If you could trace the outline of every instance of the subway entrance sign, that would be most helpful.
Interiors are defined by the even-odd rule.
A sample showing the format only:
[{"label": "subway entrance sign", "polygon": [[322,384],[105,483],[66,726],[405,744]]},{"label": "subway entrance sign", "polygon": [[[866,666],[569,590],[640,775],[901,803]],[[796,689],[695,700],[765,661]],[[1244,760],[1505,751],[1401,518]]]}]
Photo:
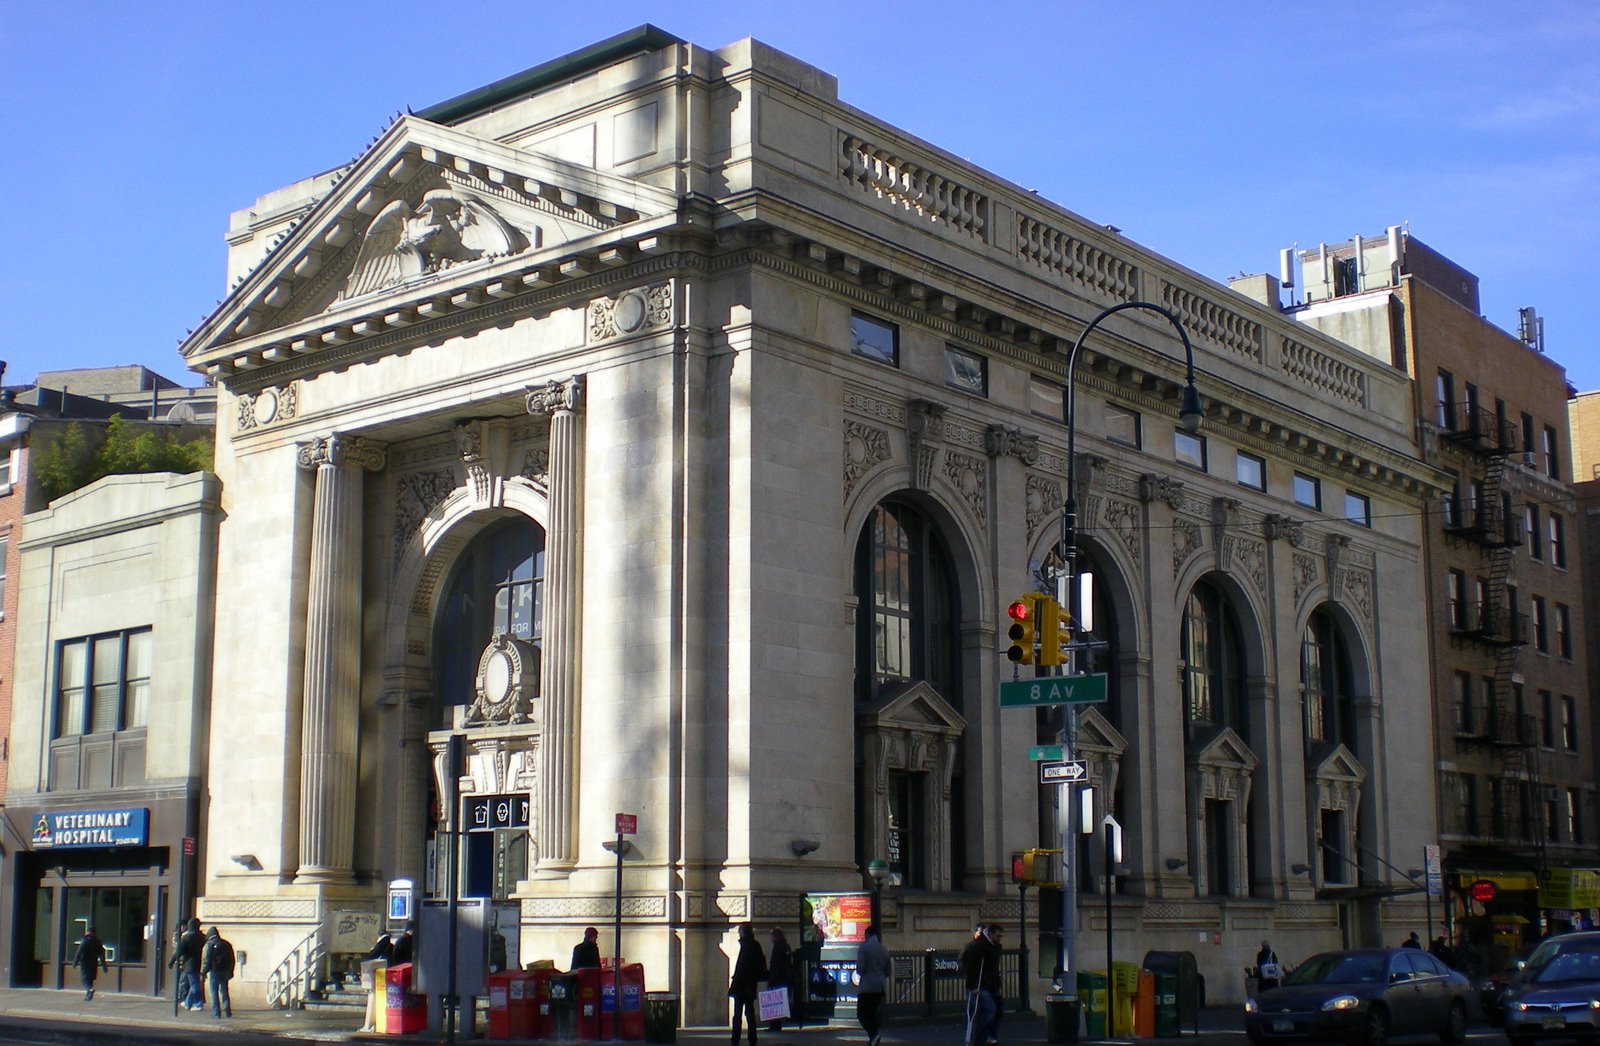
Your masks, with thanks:
[{"label": "subway entrance sign", "polygon": [[1107,700],[1107,676],[1103,674],[1051,677],[1005,682],[1000,685],[1000,707],[1031,707],[1086,703],[1100,703]]}]

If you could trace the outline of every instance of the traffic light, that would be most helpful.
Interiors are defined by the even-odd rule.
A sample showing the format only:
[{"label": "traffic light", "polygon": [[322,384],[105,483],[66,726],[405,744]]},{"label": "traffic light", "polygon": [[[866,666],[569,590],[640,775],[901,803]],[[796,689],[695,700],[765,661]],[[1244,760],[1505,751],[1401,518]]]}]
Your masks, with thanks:
[{"label": "traffic light", "polygon": [[1036,625],[1033,609],[1033,600],[1025,598],[1012,602],[1007,609],[1007,615],[1012,621],[1008,633],[1011,643],[1007,656],[1012,663],[1032,664],[1034,659],[1034,649],[1036,638]]},{"label": "traffic light", "polygon": [[1062,643],[1059,637],[1062,613],[1059,604],[1051,597],[1041,597],[1037,599],[1038,619],[1037,631],[1039,642],[1038,663],[1043,666],[1057,666],[1063,663],[1062,654]]}]

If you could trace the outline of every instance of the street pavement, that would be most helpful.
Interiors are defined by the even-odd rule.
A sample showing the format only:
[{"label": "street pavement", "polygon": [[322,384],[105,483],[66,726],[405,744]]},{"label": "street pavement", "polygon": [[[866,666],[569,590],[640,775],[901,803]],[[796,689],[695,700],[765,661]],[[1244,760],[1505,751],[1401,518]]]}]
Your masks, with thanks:
[{"label": "street pavement", "polygon": [[[351,1011],[254,1009],[236,1006],[233,1019],[213,1019],[210,1010],[174,1013],[171,998],[99,992],[93,1000],[85,1001],[81,991],[41,989],[0,989],[0,1043],[15,1046],[42,1044],[115,1043],[121,1046],[168,1046],[172,1044],[222,1044],[228,1046],[280,1046],[294,1042],[433,1043],[445,1041],[442,1035],[383,1036],[360,1032],[362,1014]],[[782,1046],[865,1046],[865,1036],[857,1025],[760,1031],[760,1042]],[[960,1046],[963,1029],[959,1022],[889,1023],[881,1037],[882,1046]],[[1199,1032],[1182,1035],[1183,1046],[1245,1046],[1238,1007],[1208,1009],[1201,1016]],[[1028,1046],[1047,1043],[1045,1023],[1042,1015],[1006,1013],[1002,1025],[1002,1046]],[[727,1027],[679,1028],[675,1040],[684,1046],[721,1046],[729,1041]]]},{"label": "street pavement", "polygon": [[[350,1011],[253,1009],[236,1006],[233,1019],[214,1019],[209,1011],[173,1013],[172,999],[99,992],[92,1001],[84,1000],[80,991],[37,989],[0,989],[0,1042],[8,1046],[66,1046],[70,1044],[116,1043],[120,1046],[162,1046],[212,1044],[223,1046],[284,1046],[289,1043],[440,1043],[443,1035],[382,1036],[360,1032],[361,1015]],[[1122,1040],[1126,1043],[1165,1042],[1180,1046],[1246,1046],[1239,1007],[1216,1007],[1201,1012],[1198,1032],[1188,1030],[1176,1040]],[[865,1035],[854,1024],[760,1032],[760,1041],[773,1046],[865,1046]],[[881,1046],[961,1046],[963,1026],[956,1022],[891,1023],[884,1030]],[[1048,1040],[1042,1015],[1006,1013],[1002,1027],[1002,1046],[1043,1046]],[[678,1029],[675,1040],[684,1046],[723,1046],[730,1035],[725,1026]],[[1471,1029],[1471,1046],[1501,1046],[1507,1041],[1498,1030],[1479,1025]],[[1433,1037],[1416,1037],[1415,1043],[1433,1043]]]}]

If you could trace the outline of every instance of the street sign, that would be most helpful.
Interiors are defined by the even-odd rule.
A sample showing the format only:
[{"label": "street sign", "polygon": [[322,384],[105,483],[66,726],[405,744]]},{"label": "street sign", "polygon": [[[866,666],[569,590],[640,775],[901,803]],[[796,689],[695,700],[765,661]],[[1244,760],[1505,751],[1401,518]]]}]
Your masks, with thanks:
[{"label": "street sign", "polygon": [[637,815],[633,814],[617,813],[615,817],[615,833],[620,836],[625,835],[632,835],[637,833]]},{"label": "street sign", "polygon": [[1068,784],[1086,780],[1088,771],[1086,763],[1080,759],[1058,762],[1044,762],[1039,765],[1039,784]]},{"label": "street sign", "polygon": [[1107,700],[1107,676],[1103,674],[1049,677],[1000,683],[1000,707],[1031,707],[1085,703],[1099,703]]},{"label": "street sign", "polygon": [[1059,761],[1065,759],[1064,745],[1046,745],[1044,746],[1034,746],[1029,749],[1029,759],[1036,762],[1045,761]]}]

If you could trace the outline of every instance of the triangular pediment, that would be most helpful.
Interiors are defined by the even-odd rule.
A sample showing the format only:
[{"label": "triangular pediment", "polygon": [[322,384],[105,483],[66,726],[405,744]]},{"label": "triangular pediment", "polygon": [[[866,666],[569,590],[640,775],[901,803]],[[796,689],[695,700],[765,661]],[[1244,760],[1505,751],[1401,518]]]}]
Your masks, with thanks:
[{"label": "triangular pediment", "polygon": [[1226,726],[1218,729],[1196,747],[1191,749],[1190,760],[1195,765],[1204,767],[1237,769],[1247,774],[1253,771],[1258,762],[1257,758],[1235,731]]},{"label": "triangular pediment", "polygon": [[858,716],[864,726],[883,728],[887,727],[935,732],[956,736],[966,728],[966,720],[925,680],[889,686],[876,701],[861,710]]},{"label": "triangular pediment", "polygon": [[305,215],[301,217],[180,348],[192,365],[216,358],[258,366],[420,318],[407,307],[447,308],[452,293],[486,285],[522,290],[521,274],[531,269],[553,274],[562,257],[616,241],[619,227],[676,213],[674,193],[531,151],[480,138],[412,116],[400,117]]},{"label": "triangular pediment", "polygon": [[1127,742],[1125,738],[1099,709],[1091,705],[1080,711],[1075,752],[1099,752],[1119,756],[1127,749]]},{"label": "triangular pediment", "polygon": [[1314,780],[1347,782],[1360,786],[1366,779],[1366,770],[1343,743],[1320,743],[1313,748],[1309,762],[1309,776]]}]

